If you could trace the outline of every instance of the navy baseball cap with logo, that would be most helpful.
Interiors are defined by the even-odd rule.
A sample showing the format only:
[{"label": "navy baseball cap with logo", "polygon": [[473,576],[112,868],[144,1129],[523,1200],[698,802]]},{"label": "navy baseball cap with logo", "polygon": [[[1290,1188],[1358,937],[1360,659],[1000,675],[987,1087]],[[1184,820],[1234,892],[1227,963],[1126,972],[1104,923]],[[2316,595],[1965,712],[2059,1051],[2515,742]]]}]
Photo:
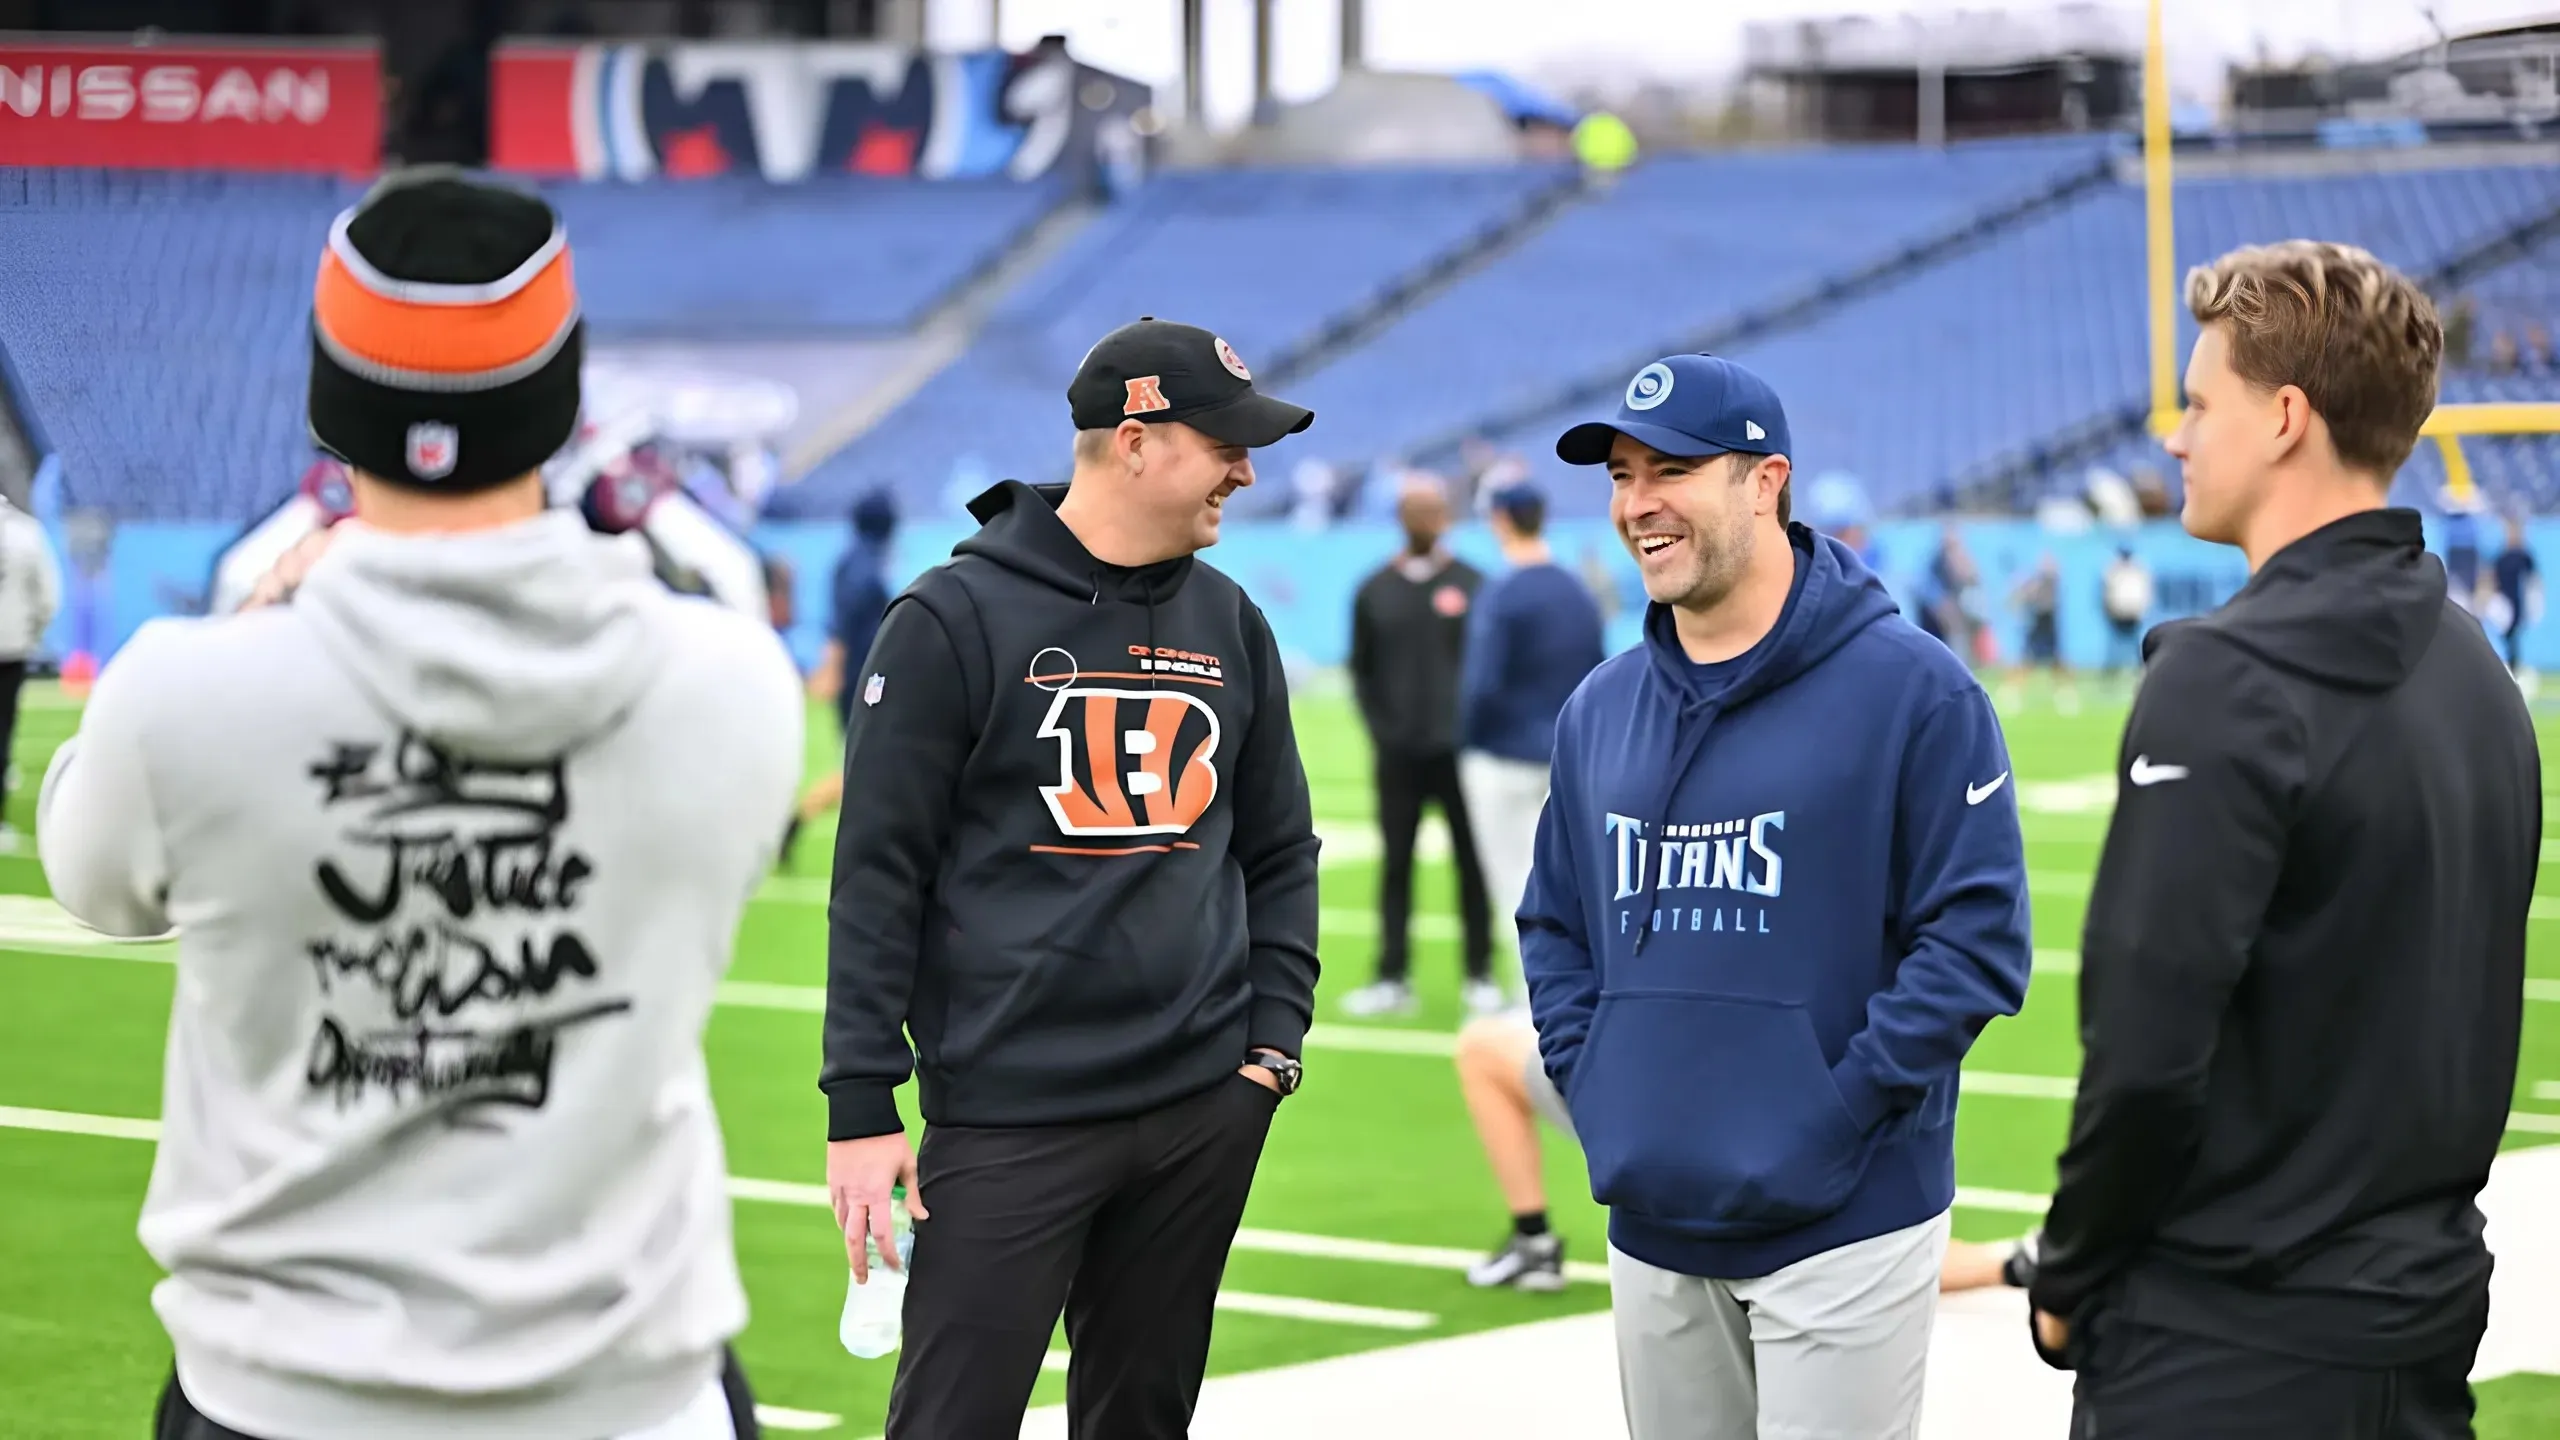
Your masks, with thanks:
[{"label": "navy baseball cap with logo", "polygon": [[1083,358],[1067,392],[1077,430],[1113,429],[1128,418],[1151,423],[1181,422],[1224,444],[1263,447],[1310,426],[1312,411],[1256,392],[1248,366],[1224,339],[1200,327],[1146,317],[1108,333]]},{"label": "navy baseball cap with logo", "polygon": [[1775,391],[1755,373],[1733,361],[1715,355],[1689,354],[1666,357],[1645,366],[1629,381],[1614,419],[1578,424],[1559,437],[1555,453],[1568,465],[1606,464],[1615,436],[1623,434],[1667,455],[1694,459],[1729,452],[1792,455],[1788,423]]}]

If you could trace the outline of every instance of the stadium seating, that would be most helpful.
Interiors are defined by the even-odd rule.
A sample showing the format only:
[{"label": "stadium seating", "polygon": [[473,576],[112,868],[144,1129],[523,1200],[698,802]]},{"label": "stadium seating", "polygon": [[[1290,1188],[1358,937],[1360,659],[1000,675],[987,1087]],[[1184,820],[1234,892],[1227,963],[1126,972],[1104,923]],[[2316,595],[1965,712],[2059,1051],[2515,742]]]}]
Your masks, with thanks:
[{"label": "stadium seating", "polygon": [[[1736,347],[1734,354],[1770,378],[1788,405],[1800,465],[1814,470],[1845,469],[1863,478],[1879,504],[1890,508],[1942,498],[1953,482],[2032,448],[2062,430],[2147,396],[2142,200],[2137,188],[2112,185],[1994,236],[1978,248],[1833,311],[1807,327]],[[2178,186],[2178,253],[2189,264],[2238,245],[2308,234],[2360,243],[2419,275],[2560,205],[2560,172],[2522,166],[2352,175],[2196,179]],[[1559,415],[1496,437],[1554,473],[1550,446]],[[1600,504],[1590,487],[1559,487],[1564,513]],[[2180,355],[2193,337],[2182,317]]]},{"label": "stadium seating", "polygon": [[[0,340],[25,384],[37,421],[63,459],[66,500],[134,518],[244,521],[292,485],[311,455],[303,419],[308,304],[327,222],[362,192],[348,183],[287,177],[0,168]],[[1050,187],[849,178],[794,188],[720,181],[640,187],[561,185],[547,191],[570,225],[585,310],[593,336],[833,333],[905,327],[997,253],[1057,200]]]},{"label": "stadium seating", "polygon": [[788,517],[837,514],[859,492],[887,485],[930,507],[999,477],[1050,478],[1064,474],[1067,429],[1065,384],[1085,351],[1106,331],[1147,314],[1202,324],[1221,333],[1251,365],[1261,368],[1338,317],[1361,310],[1399,280],[1500,226],[1571,172],[1546,165],[1431,169],[1312,170],[1258,169],[1165,175],[1091,227],[998,311],[970,351],[867,434],[775,499],[775,513]]},{"label": "stadium seating", "polygon": [[[2518,337],[2537,325],[2547,332],[2560,324],[2560,240],[2549,240],[2521,256],[2464,284],[2458,292],[2474,299],[2478,313],[2469,365],[2448,363],[2439,387],[2442,403],[2548,403],[2560,399],[2560,375],[2546,362],[2530,362],[2522,372],[2494,374],[2485,371],[2488,336],[2497,329]],[[2560,508],[2560,435],[2468,436],[2462,444],[2473,478],[2486,502],[2500,509],[2548,512]],[[2104,467],[2128,476],[2148,467],[2176,484],[2177,466],[2162,448],[2146,435],[2122,440],[2098,456],[2074,463],[2050,478],[2050,490],[2076,490],[2088,470]],[[2446,476],[2440,452],[2432,441],[2423,442],[2395,479],[2394,503],[2433,509],[2441,506]]]},{"label": "stadium seating", "polygon": [[1661,159],[1628,172],[1605,197],[1567,211],[1512,251],[1450,288],[1298,387],[1300,401],[1318,410],[1321,429],[1289,447],[1328,457],[1368,456],[1402,449],[1550,391],[1559,383],[1665,351],[1691,335],[1968,222],[1987,209],[2048,190],[2064,177],[2089,170],[2115,142],[2102,136],[1963,144],[1932,152],[1904,146],[1732,153]]},{"label": "stadium seating", "polygon": [[304,420],[308,308],[321,242],[330,218],[359,192],[329,180],[40,170],[0,170],[0,338],[24,384],[36,419],[62,460],[66,500],[136,518],[242,519],[293,485],[310,455]]},{"label": "stadium seating", "polygon": [[[2141,196],[2134,186],[2085,179],[2117,140],[2067,139],[1740,153],[1652,159],[1535,226],[1520,219],[1577,176],[1560,166],[1194,172],[1161,176],[1097,219],[1002,300],[972,347],[866,434],[774,499],[779,518],[833,515],[857,492],[889,484],[928,514],[1004,474],[1044,479],[1064,470],[1064,381],[1095,337],[1145,313],[1209,324],[1269,377],[1275,362],[1420,277],[1434,278],[1419,306],[1274,388],[1317,409],[1317,429],[1261,457],[1275,493],[1300,458],[1359,462],[1400,455],[1709,331],[1810,296],[1819,304],[1726,347],[1771,377],[1789,403],[1802,467],[1856,473],[1885,508],[1930,503],[1974,476],[2036,470],[2056,439],[2142,404],[2148,394]],[[67,497],[133,518],[243,520],[298,475],[308,452],[301,416],[308,291],[322,230],[359,189],[315,178],[0,169],[0,340],[63,462]],[[1051,187],[844,178],[797,188],[735,182],[549,188],[572,228],[587,314],[598,337],[902,333],[1058,203]],[[2362,243],[2422,277],[2560,209],[2560,170],[2521,166],[2191,177],[2178,187],[2178,255],[2188,264],[2238,244],[2309,233]],[[2560,321],[2560,241],[2461,282],[2478,307],[2471,369],[2447,375],[2447,398],[2548,399],[2560,393],[2545,364],[2511,376],[2484,373],[2490,336]],[[2476,440],[2466,450],[2484,490],[2537,506],[2560,505],[2560,439]],[[1491,436],[1561,482],[1549,445],[1566,413],[1552,409]],[[1559,514],[1596,511],[1600,489],[1557,484]],[[2039,193],[2064,199],[1996,225],[1983,218]],[[1923,259],[1916,247],[1959,234],[1963,243]],[[2068,484],[2086,458],[2045,475]]]},{"label": "stadium seating", "polygon": [[577,250],[582,306],[598,333],[757,334],[903,330],[918,322],[938,299],[995,259],[1010,241],[1058,201],[1057,186],[1003,181],[936,181],[845,176],[793,186],[734,179],[651,186],[554,185],[543,192],[561,213]]}]

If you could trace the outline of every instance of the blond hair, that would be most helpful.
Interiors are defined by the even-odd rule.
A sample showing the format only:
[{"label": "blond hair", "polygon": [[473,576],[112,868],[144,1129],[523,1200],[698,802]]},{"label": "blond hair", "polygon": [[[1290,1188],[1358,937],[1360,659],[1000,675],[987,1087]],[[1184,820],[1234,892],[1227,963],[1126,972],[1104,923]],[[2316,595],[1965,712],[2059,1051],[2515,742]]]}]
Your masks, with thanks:
[{"label": "blond hair", "polygon": [[2413,281],[2359,247],[2300,240],[2237,249],[2188,273],[2186,303],[2198,323],[2226,325],[2232,369],[2263,392],[2296,385],[2327,424],[2340,462],[2388,481],[2411,453],[2436,399],[2444,332],[2434,303]]}]

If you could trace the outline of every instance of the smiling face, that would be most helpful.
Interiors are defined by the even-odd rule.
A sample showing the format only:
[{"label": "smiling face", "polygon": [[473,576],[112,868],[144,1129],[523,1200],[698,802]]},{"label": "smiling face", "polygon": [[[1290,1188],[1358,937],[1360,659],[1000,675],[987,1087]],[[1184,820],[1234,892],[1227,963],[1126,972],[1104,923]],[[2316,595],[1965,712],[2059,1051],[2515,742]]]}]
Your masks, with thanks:
[{"label": "smiling face", "polygon": [[[1608,466],[1613,484],[1611,515],[1618,533],[1639,566],[1648,596],[1656,602],[1696,611],[1710,610],[1730,593],[1749,565],[1757,540],[1758,498],[1765,488],[1773,502],[1787,466],[1784,457],[1721,455],[1698,458],[1668,456],[1623,434],[1613,440]],[[1764,471],[1775,466],[1777,483],[1769,483]]]},{"label": "smiling face", "polygon": [[1130,497],[1188,551],[1213,546],[1219,538],[1223,505],[1229,496],[1256,481],[1249,448],[1222,442],[1179,422],[1142,425],[1132,421],[1123,424],[1143,432],[1128,439]]}]

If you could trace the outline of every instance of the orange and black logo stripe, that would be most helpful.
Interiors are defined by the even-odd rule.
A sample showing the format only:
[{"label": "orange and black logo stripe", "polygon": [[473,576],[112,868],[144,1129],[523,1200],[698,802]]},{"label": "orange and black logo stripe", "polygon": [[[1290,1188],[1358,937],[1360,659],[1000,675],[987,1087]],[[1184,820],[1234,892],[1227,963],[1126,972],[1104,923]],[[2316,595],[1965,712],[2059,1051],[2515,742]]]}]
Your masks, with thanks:
[{"label": "orange and black logo stripe", "polygon": [[493,389],[534,373],[560,351],[580,315],[564,233],[556,224],[548,241],[508,275],[487,283],[453,284],[401,280],[383,274],[358,252],[348,237],[351,210],[337,219],[320,267],[314,300],[317,336],[333,360],[357,376],[399,389],[450,393]]}]

